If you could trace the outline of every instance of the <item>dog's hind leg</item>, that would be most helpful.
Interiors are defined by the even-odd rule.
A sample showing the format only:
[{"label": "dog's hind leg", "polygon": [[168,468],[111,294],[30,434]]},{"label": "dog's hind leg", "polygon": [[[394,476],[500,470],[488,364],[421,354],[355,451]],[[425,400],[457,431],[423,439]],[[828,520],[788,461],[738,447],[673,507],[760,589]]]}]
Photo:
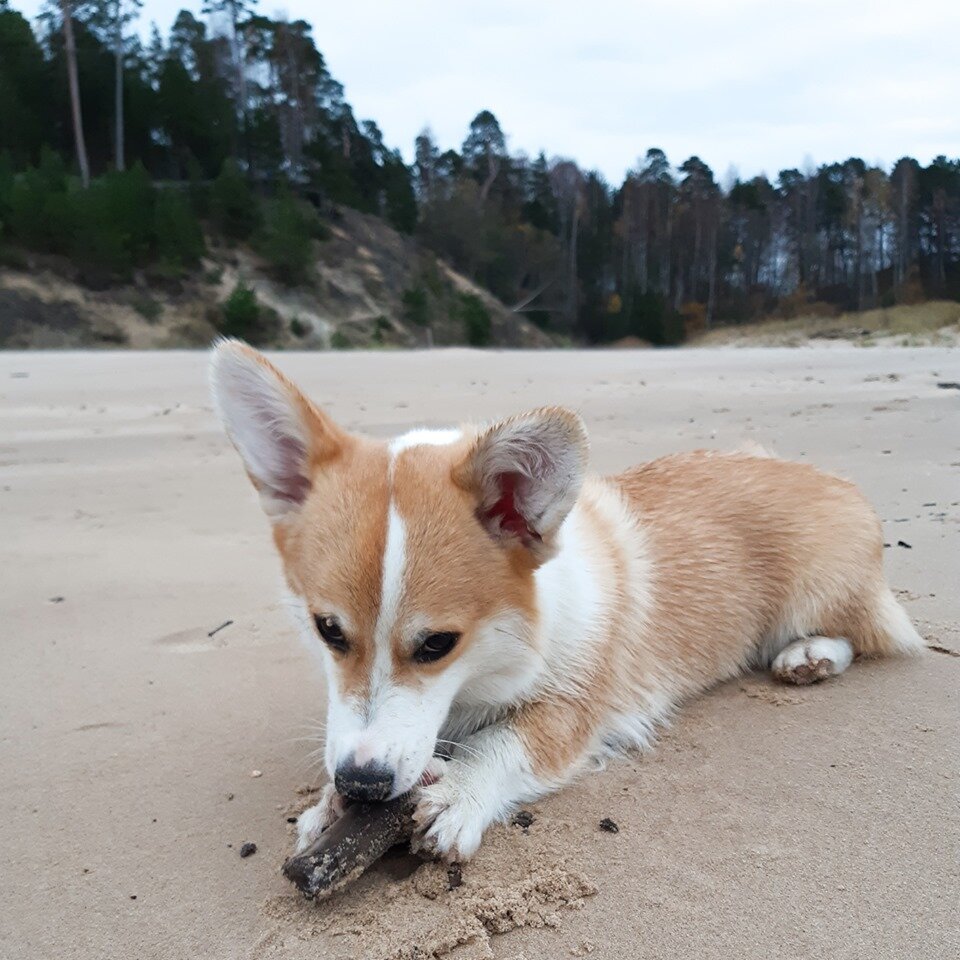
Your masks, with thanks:
[{"label": "dog's hind leg", "polygon": [[788,644],[774,659],[771,668],[773,676],[780,681],[801,685],[810,684],[842,673],[852,662],[854,654],[853,646],[848,639],[817,636],[799,639]]}]

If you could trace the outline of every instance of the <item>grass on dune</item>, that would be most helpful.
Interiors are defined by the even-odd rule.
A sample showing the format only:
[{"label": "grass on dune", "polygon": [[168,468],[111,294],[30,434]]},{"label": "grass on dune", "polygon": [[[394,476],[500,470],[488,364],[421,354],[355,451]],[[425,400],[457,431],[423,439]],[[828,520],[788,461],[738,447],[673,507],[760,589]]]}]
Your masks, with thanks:
[{"label": "grass on dune", "polygon": [[695,341],[695,345],[710,346],[745,342],[774,345],[794,345],[813,339],[847,339],[867,344],[881,337],[901,338],[908,345],[938,342],[945,335],[960,335],[960,303],[953,301],[931,301],[918,304],[902,305],[859,312],[844,313],[836,316],[801,315],[790,319],[774,319],[751,324],[716,328],[705,333]]}]

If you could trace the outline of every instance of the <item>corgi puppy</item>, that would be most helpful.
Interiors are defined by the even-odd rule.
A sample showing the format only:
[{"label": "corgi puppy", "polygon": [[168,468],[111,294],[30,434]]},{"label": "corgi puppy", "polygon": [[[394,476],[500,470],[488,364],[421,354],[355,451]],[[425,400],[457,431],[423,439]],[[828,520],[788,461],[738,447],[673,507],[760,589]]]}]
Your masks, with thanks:
[{"label": "corgi puppy", "polygon": [[466,860],[476,851],[486,828],[612,754],[646,744],[684,699],[755,666],[768,667],[784,683],[807,684],[841,674],[856,657],[919,651],[923,642],[884,581],[881,524],[856,486],[803,465],[758,455],[699,452],[669,456],[606,478],[588,474],[588,438],[579,415],[553,406],[487,425],[450,430],[415,430],[385,444],[342,430],[260,354],[243,343],[224,339],[214,349],[210,373],[215,406],[268,515],[288,586],[300,605],[310,643],[324,663],[327,691],[326,768],[331,780],[319,803],[299,819],[299,849],[311,843],[351,799],[387,799],[417,789],[417,841],[421,848],[450,860]]}]

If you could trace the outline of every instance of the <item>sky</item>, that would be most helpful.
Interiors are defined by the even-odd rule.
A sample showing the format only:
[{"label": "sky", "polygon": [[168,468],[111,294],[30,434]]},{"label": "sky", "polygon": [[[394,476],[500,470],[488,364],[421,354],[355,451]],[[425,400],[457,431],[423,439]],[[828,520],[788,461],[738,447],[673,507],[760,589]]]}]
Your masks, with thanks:
[{"label": "sky", "polygon": [[[511,151],[570,157],[617,185],[649,147],[661,147],[675,166],[694,153],[710,164],[721,183],[737,173],[742,177],[856,157],[887,167],[906,154],[924,163],[939,154],[960,158],[960,0],[577,0],[486,0],[482,4],[443,0],[353,0],[330,3],[259,0],[259,12],[312,22],[315,40],[359,119],[374,119],[389,144],[411,159],[415,135],[429,125],[442,149],[460,146],[472,117],[485,108],[498,117]],[[143,0],[143,33],[153,19],[166,34],[180,7],[199,13],[200,1]],[[32,17],[40,7],[40,0],[12,0],[11,5]]]}]

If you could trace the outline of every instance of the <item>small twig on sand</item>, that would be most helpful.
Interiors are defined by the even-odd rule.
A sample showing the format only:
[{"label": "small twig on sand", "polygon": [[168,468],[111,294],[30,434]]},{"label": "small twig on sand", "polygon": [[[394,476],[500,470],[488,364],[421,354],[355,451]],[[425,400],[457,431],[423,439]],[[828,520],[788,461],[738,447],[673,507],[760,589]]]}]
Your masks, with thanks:
[{"label": "small twig on sand", "polygon": [[227,620],[213,630],[207,633],[208,638],[212,638],[215,634],[234,623],[234,620]]},{"label": "small twig on sand", "polygon": [[938,644],[927,644],[929,650],[955,657],[960,657],[960,652]]}]

